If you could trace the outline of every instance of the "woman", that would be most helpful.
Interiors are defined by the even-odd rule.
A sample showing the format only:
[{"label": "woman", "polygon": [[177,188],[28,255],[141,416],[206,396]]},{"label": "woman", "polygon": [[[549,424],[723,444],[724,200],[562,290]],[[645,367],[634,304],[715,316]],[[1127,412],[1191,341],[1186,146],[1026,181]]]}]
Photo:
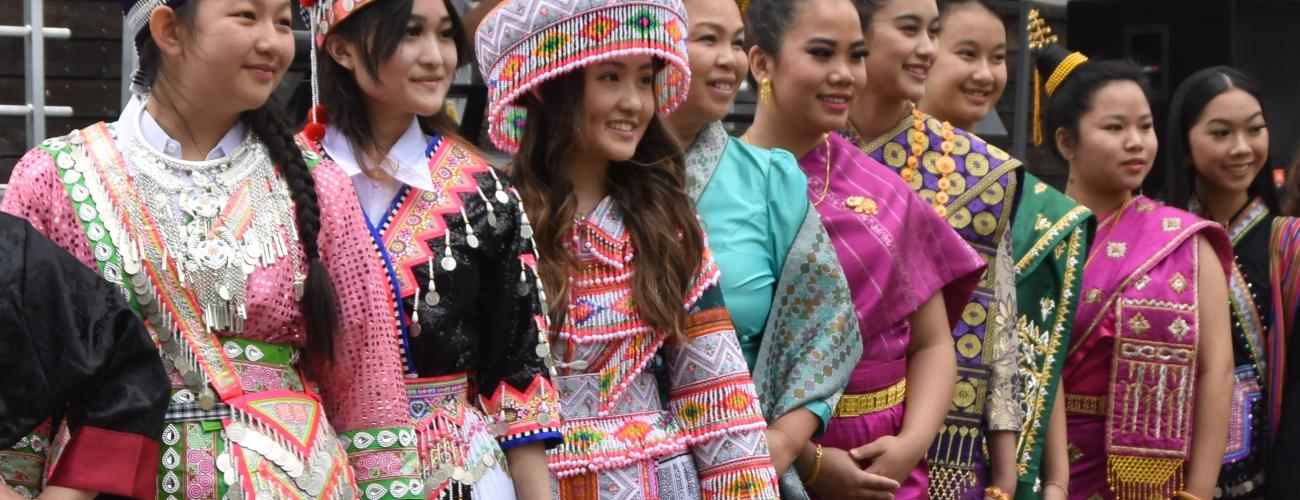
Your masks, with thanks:
[{"label": "woman", "polygon": [[1067,352],[1063,373],[1070,467],[1069,498],[1105,498],[1211,498],[1227,438],[1227,413],[1231,384],[1231,352],[1224,270],[1232,252],[1221,226],[1133,193],[1148,173],[1157,147],[1149,104],[1137,65],[1111,61],[1090,61],[1051,42],[1038,49],[1038,69],[1048,76],[1046,129],[1053,152],[1069,166],[1068,194],[1101,215],[1096,238],[1084,266],[1082,299]]},{"label": "woman", "polygon": [[[339,168],[303,152],[267,101],[293,57],[291,4],[282,0],[253,0],[238,3],[194,0],[179,2],[124,2],[128,25],[139,46],[141,71],[132,85],[141,92],[114,124],[101,123],[44,143],[19,162],[1,208],[23,217],[122,290],[160,343],[173,386],[162,439],[163,449],[157,475],[159,497],[218,498],[263,495],[279,498],[353,498],[357,488],[343,450],[297,362],[303,350],[315,364],[327,364],[334,353],[333,340],[370,332],[393,336],[391,320],[377,313],[387,307],[381,271],[365,247],[367,242],[355,196]],[[337,296],[331,277],[349,285]]]},{"label": "woman", "polygon": [[[783,150],[760,149],[728,136],[721,122],[748,70],[741,13],[734,3],[703,0],[686,0],[690,26],[688,48],[693,82],[687,100],[666,119],[682,144],[691,145],[686,154],[687,192],[694,199],[722,275],[720,285],[769,425],[767,436],[776,471],[783,474],[812,435],[821,433],[832,414],[832,404],[846,384],[854,363],[861,357],[861,341],[847,285],[821,223],[806,198],[807,180],[793,156]],[[784,476],[797,484],[797,476],[791,473]]]},{"label": "woman", "polygon": [[[0,388],[0,496],[4,499],[41,495],[45,498],[93,498],[99,493],[143,500],[155,498],[159,443],[169,384],[149,335],[115,287],[31,227],[25,220],[0,212],[0,318],[0,379],[7,381]],[[70,437],[60,461],[47,477],[38,460],[49,448],[50,419],[69,423]]]},{"label": "woman", "polygon": [[1229,284],[1232,319],[1232,340],[1235,371],[1227,446],[1218,485],[1221,498],[1263,498],[1268,447],[1278,429],[1285,367],[1285,341],[1299,305],[1294,293],[1296,276],[1285,271],[1295,262],[1300,248],[1294,242],[1300,223],[1296,218],[1279,217],[1280,207],[1270,175],[1260,175],[1268,159],[1269,135],[1256,84],[1236,69],[1220,66],[1199,71],[1180,84],[1171,103],[1167,160],[1167,195],[1170,205],[1189,207],[1194,213],[1225,226],[1234,251]]},{"label": "woman", "polygon": [[979,498],[984,492],[981,479],[986,476],[984,449],[988,450],[987,462],[1002,494],[1015,486],[1008,479],[1016,458],[1016,433],[1025,421],[1019,399],[1016,354],[1020,348],[1013,315],[1019,311],[1014,276],[1000,271],[1016,266],[1011,230],[1016,202],[1022,187],[1019,161],[973,135],[926,115],[913,104],[924,96],[928,74],[936,58],[935,38],[939,31],[939,11],[934,0],[871,0],[859,3],[871,56],[865,62],[868,82],[850,108],[850,123],[845,135],[871,157],[894,170],[989,263],[988,271],[968,304],[971,314],[964,314],[952,333],[957,349],[959,387],[945,422],[927,456],[931,481],[929,496],[940,499]]},{"label": "woman", "polygon": [[769,457],[757,396],[718,287],[718,269],[707,252],[699,222],[683,189],[682,151],[655,112],[668,113],[685,97],[691,80],[685,59],[687,26],[679,0],[651,0],[632,4],[507,0],[484,20],[477,35],[478,59],[489,88],[490,137],[499,148],[517,155],[509,168],[535,226],[540,275],[552,297],[546,304],[566,443],[549,453],[554,492],[562,499],[627,498],[777,498],[776,479]]},{"label": "woman", "polygon": [[[544,451],[545,442],[558,444],[559,407],[543,361],[548,347],[541,325],[528,222],[511,187],[456,132],[443,107],[459,59],[467,52],[455,10],[444,0],[340,0],[320,6],[333,18],[315,29],[327,55],[319,60],[321,109],[308,132],[322,134],[309,142],[350,176],[396,301],[393,320],[401,334],[382,338],[357,336],[343,341],[355,359],[335,364],[323,392],[367,498],[544,498],[549,487]],[[416,442],[376,439],[386,432],[412,433]],[[398,471],[382,464],[408,464]]]},{"label": "woman", "polygon": [[[1069,329],[1078,304],[1079,280],[1094,221],[1088,210],[1024,169],[1017,169],[1018,200],[1011,224],[1012,257],[1015,262],[1016,315],[1007,319],[1014,324],[1019,350],[1016,355],[1019,371],[1018,396],[1002,404],[1018,404],[1024,415],[1013,455],[997,448],[998,443],[991,443],[992,476],[985,495],[995,498],[1000,494],[1028,499],[1063,494],[1042,489],[1068,486],[1068,468],[1064,456],[1046,461],[1042,455],[1056,398],[1063,352],[1069,341]],[[1005,61],[1006,31],[1001,19],[980,0],[940,2],[943,29],[937,38],[937,51],[925,83],[925,95],[918,107],[935,119],[949,122],[967,131],[994,109],[1006,86],[1007,72]],[[1030,35],[1031,43],[1037,43],[1051,32],[1037,24]],[[967,139],[985,150],[989,145],[971,133]],[[1043,470],[1043,462],[1052,461],[1062,466]],[[994,441],[1010,433],[997,432]],[[977,488],[966,490],[975,495]]]},{"label": "woman", "polygon": [[831,132],[843,127],[863,74],[862,63],[867,51],[853,3],[847,0],[754,0],[747,11],[747,36],[751,42],[750,66],[762,94],[755,121],[744,138],[759,147],[777,147],[794,153],[809,180],[808,196],[826,229],[848,280],[865,349],[824,433],[802,452],[798,468],[805,483],[818,498],[872,498],[892,494],[905,499],[925,494],[927,480],[924,456],[952,396],[955,369],[949,319],[956,319],[985,264],[900,179]]}]

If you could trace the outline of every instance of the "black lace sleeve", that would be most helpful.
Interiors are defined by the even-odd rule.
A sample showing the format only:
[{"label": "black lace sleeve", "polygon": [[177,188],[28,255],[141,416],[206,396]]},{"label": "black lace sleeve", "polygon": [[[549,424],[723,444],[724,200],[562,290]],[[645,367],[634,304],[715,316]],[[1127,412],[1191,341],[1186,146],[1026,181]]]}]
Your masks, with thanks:
[{"label": "black lace sleeve", "polygon": [[483,266],[478,300],[482,336],[479,344],[480,356],[475,382],[484,400],[484,409],[495,422],[504,449],[540,439],[558,445],[558,404],[549,379],[548,360],[550,356],[549,345],[545,338],[545,329],[531,238],[531,228],[518,197],[502,177],[493,182],[500,182],[507,193],[507,203],[493,203],[497,224],[492,229],[491,254],[496,265]]}]

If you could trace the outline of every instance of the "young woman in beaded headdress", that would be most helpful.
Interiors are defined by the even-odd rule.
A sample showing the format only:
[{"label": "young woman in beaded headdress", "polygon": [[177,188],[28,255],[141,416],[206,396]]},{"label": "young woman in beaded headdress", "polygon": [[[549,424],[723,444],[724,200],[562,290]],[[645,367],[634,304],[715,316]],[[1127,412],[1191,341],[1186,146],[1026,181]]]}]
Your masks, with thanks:
[{"label": "young woman in beaded headdress", "polygon": [[556,495],[567,500],[606,498],[777,498],[776,476],[769,459],[760,404],[718,286],[719,271],[707,249],[700,225],[684,188],[682,150],[656,112],[668,113],[684,99],[690,83],[686,49],[687,24],[680,0],[613,2],[506,0],[484,20],[477,34],[478,56],[490,93],[489,122],[493,144],[516,156],[509,169],[535,227],[540,272],[550,299],[546,304],[563,418],[564,444],[549,453]]},{"label": "young woman in beaded headdress", "polygon": [[[795,466],[805,485],[819,498],[873,498],[891,493],[901,498],[924,496],[927,481],[923,456],[952,396],[955,365],[949,332],[985,264],[925,203],[892,173],[833,132],[843,127],[863,73],[867,48],[853,3],[848,0],[753,0],[746,15],[751,70],[761,89],[755,122],[742,138],[759,147],[777,147],[794,153],[807,177],[810,202],[829,234],[831,243],[847,277],[863,344],[863,354],[856,364],[824,434],[804,448]],[[789,498],[803,497],[802,491],[782,491]]]},{"label": "young woman in beaded headdress", "polygon": [[[150,336],[115,287],[36,230],[25,220],[0,212],[0,325],[0,381],[0,442],[0,499],[26,498],[40,491],[42,498],[93,498],[99,493],[142,500],[155,498],[157,458],[169,383]],[[70,433],[62,460],[47,473],[34,458],[48,451],[50,419],[68,422]],[[137,460],[103,461],[104,457],[141,457]]]},{"label": "young woman in beaded headdress", "polygon": [[333,339],[392,329],[391,318],[379,313],[387,306],[383,275],[371,253],[356,199],[346,176],[335,166],[301,150],[268,99],[293,58],[292,4],[284,0],[209,1],[124,1],[129,36],[136,37],[141,67],[132,87],[140,92],[115,123],[102,123],[44,142],[19,162],[1,208],[21,216],[119,287],[156,337],[173,381],[157,476],[159,498],[237,498],[254,495],[281,498],[353,498],[357,488],[343,449],[309,384],[301,375],[300,353],[322,365],[334,357]]},{"label": "young woman in beaded headdress", "polygon": [[[1079,279],[1095,221],[1086,207],[1081,206],[1024,169],[1016,169],[1016,212],[1010,224],[1011,257],[1012,269],[997,269],[999,276],[1014,276],[1014,300],[999,307],[1013,314],[993,316],[996,328],[1012,328],[1013,346],[999,347],[990,342],[985,352],[1013,347],[1019,383],[1012,386],[993,384],[986,409],[989,455],[981,466],[989,471],[987,484],[983,475],[976,475],[974,483],[967,482],[959,491],[966,498],[1013,496],[1027,499],[1055,493],[1042,491],[1045,486],[1068,483],[1068,470],[1043,471],[1040,463],[1055,400],[1063,356],[1078,301]],[[925,94],[918,107],[925,115],[954,124],[954,142],[968,142],[976,150],[989,150],[991,146],[968,130],[993,111],[1007,84],[1006,29],[999,16],[980,0],[949,0],[938,2],[943,28],[936,38],[933,61],[925,79]],[[930,493],[939,498],[959,493],[951,484],[942,487],[935,481]],[[1038,42],[1051,34],[1044,24],[1035,21],[1030,42]],[[980,168],[981,153],[966,153],[961,167]],[[946,453],[953,450],[938,446],[931,453]],[[1011,425],[1023,414],[1020,426]]]},{"label": "young woman in beaded headdress", "polygon": [[322,4],[315,10],[319,69],[319,107],[312,111],[304,139],[351,176],[376,253],[383,263],[396,305],[388,310],[401,335],[369,335],[340,339],[347,361],[337,363],[323,381],[323,395],[353,463],[360,488],[370,498],[550,498],[544,446],[559,444],[559,407],[544,364],[549,355],[530,240],[532,229],[515,190],[458,133],[443,108],[458,62],[469,57],[455,8],[447,0],[341,0]]},{"label": "young woman in beaded headdress", "polygon": [[1221,226],[1134,193],[1150,170],[1157,146],[1151,111],[1139,67],[1130,62],[1094,61],[1051,42],[1036,49],[1038,70],[1047,76],[1045,132],[1054,153],[1069,166],[1067,194],[1100,215],[1096,236],[1084,265],[1081,296],[1061,378],[1066,422],[1054,417],[1045,456],[1052,462],[1063,456],[1069,462],[1070,484],[1061,486],[1072,499],[1104,498],[1135,499],[1162,498],[1209,499],[1213,495],[1226,443],[1233,368],[1225,272],[1231,261],[1231,247]]},{"label": "young woman in beaded headdress", "polygon": [[[1234,68],[1219,66],[1196,72],[1180,84],[1171,103],[1166,157],[1167,201],[1174,206],[1188,207],[1195,213],[1225,226],[1234,251],[1229,285],[1232,319],[1233,356],[1235,369],[1227,447],[1218,485],[1219,498],[1264,498],[1265,470],[1273,437],[1285,426],[1279,426],[1286,378],[1287,342],[1298,308],[1296,264],[1299,250],[1300,219],[1279,216],[1280,208],[1272,178],[1264,168],[1268,159],[1269,135],[1259,93],[1253,81]],[[1286,472],[1268,476],[1268,480],[1288,481]]]},{"label": "young woman in beaded headdress", "polygon": [[690,26],[688,47],[693,83],[686,101],[666,119],[686,150],[687,192],[693,198],[722,273],[721,288],[769,425],[767,436],[777,473],[785,472],[809,438],[823,430],[832,413],[832,407],[861,353],[861,340],[844,274],[818,217],[806,197],[807,179],[793,156],[784,151],[759,148],[729,137],[721,122],[749,71],[741,12],[735,3],[704,0],[685,0]]}]

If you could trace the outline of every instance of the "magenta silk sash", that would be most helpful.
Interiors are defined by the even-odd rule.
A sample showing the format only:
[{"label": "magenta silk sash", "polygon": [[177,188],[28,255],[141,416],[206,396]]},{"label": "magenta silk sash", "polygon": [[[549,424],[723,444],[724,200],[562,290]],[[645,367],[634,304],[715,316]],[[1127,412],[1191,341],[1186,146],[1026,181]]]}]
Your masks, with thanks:
[{"label": "magenta silk sash", "polygon": [[864,338],[864,360],[890,361],[905,356],[906,340],[872,349],[875,337],[891,331],[909,331],[889,328],[903,321],[936,293],[943,292],[950,328],[955,324],[986,265],[978,254],[891,170],[872,159],[837,134],[830,134],[826,143],[815,148],[800,159],[800,167],[809,177],[809,194],[833,243],[847,279]]},{"label": "magenta silk sash", "polygon": [[[1082,281],[1082,296],[1068,359],[1073,361],[1077,350],[1087,345],[1104,318],[1113,314],[1115,336],[1111,353],[1098,350],[1094,355],[1111,355],[1109,380],[1105,397],[1107,482],[1117,498],[1170,497],[1182,487],[1184,463],[1189,453],[1195,403],[1198,319],[1198,259],[1215,258],[1231,263],[1231,249],[1222,226],[1140,196],[1117,213],[1100,222]],[[1207,238],[1219,255],[1198,256],[1197,233]]]}]

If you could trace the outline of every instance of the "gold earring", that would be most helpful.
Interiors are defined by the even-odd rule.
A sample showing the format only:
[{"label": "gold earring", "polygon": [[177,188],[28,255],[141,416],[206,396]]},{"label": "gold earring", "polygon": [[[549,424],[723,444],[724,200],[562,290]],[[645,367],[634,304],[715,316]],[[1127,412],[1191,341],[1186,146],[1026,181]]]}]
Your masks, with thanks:
[{"label": "gold earring", "polygon": [[760,96],[759,98],[760,104],[769,104],[772,100],[772,87],[770,79],[764,78],[760,84]]}]

